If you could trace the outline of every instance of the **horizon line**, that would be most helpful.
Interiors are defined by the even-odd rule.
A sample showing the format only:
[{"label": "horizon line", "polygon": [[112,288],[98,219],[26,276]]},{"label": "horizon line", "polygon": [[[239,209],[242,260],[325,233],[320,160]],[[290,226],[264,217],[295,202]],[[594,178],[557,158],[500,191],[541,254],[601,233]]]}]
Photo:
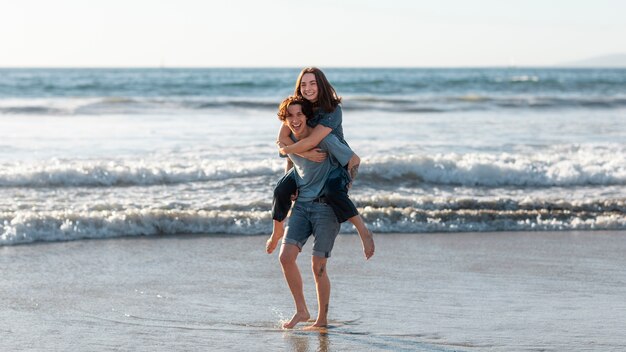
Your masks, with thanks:
[{"label": "horizon line", "polygon": [[[622,66],[596,66],[592,65],[588,66],[582,65],[502,65],[480,66],[333,66],[313,65],[316,67],[327,69],[532,69],[557,69],[561,68],[566,69],[626,69],[626,65]],[[0,66],[0,70],[19,69],[300,69],[307,66],[140,66],[130,65],[128,66]]]}]

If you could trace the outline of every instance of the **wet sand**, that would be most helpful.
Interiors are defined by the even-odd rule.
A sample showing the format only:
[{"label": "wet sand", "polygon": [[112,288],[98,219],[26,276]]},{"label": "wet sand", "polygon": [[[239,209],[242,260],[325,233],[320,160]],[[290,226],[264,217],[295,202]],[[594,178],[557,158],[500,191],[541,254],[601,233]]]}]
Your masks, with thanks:
[{"label": "wet sand", "polygon": [[[332,285],[329,331],[319,334],[300,330],[284,331],[278,326],[292,314],[292,302],[275,254],[264,254],[265,236],[198,236],[152,237],[48,243],[0,248],[0,320],[0,350],[34,350],[153,351],[157,350],[326,351],[619,351],[626,349],[626,255],[626,232],[566,232],[500,233],[418,234],[378,234],[376,256],[368,262],[363,259],[357,236],[340,234],[328,266]],[[316,312],[315,292],[309,263],[311,246],[308,242],[299,259],[305,285],[305,292],[312,315]]]}]

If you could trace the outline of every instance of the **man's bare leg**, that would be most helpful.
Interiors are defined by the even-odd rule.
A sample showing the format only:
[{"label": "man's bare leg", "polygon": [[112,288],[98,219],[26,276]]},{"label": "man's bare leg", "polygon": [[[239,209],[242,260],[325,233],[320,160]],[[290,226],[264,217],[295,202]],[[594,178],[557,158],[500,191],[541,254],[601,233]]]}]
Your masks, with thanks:
[{"label": "man's bare leg", "polygon": [[361,240],[364,254],[367,259],[371,258],[374,254],[375,246],[372,232],[368,229],[360,215],[355,215],[347,220],[352,223],[356,228]]},{"label": "man's bare leg", "polygon": [[327,316],[329,307],[330,291],[331,287],[329,278],[326,271],[327,258],[323,258],[314,256],[312,258],[312,268],[315,280],[318,303],[318,315],[314,324],[304,328],[304,330],[311,330],[323,328],[327,327]]},{"label": "man's bare leg", "polygon": [[296,245],[288,244],[283,244],[281,249],[280,258],[281,265],[284,275],[293,297],[296,309],[296,311],[291,320],[283,324],[283,328],[290,329],[294,327],[298,322],[307,321],[310,317],[306,304],[303,292],[303,285],[302,280],[296,261],[300,249]]},{"label": "man's bare leg", "polygon": [[270,254],[274,251],[281,238],[283,237],[284,233],[284,219],[282,222],[275,220],[273,220],[273,231],[270,237],[266,242],[266,251],[269,255]]}]

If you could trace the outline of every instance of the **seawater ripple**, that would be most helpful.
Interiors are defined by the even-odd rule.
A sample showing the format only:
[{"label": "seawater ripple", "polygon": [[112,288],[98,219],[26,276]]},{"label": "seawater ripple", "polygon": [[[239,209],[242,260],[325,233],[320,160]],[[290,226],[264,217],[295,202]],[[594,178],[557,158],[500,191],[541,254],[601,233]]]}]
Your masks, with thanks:
[{"label": "seawater ripple", "polygon": [[[299,72],[299,68],[251,68],[247,69],[227,68],[201,69],[0,69],[0,97],[92,97],[96,96],[117,97],[153,97],[174,96],[178,97],[213,96],[219,95],[240,97],[253,96],[269,96],[278,91],[288,95],[293,88],[292,83]],[[497,68],[474,69],[419,69],[415,68],[397,69],[390,68],[366,69],[328,68],[324,71],[341,94],[367,93],[374,95],[428,94],[446,92],[503,92],[569,95],[576,93],[623,93],[626,80],[626,70],[622,69]]]},{"label": "seawater ripple", "polygon": [[[113,114],[139,115],[144,114],[203,113],[207,110],[242,109],[269,111],[276,110],[280,97],[267,98],[257,97],[221,97],[200,97],[183,99],[174,97],[136,98],[110,97],[78,98],[20,99],[0,100],[0,115],[36,115],[40,116],[53,115],[67,116]],[[504,95],[486,94],[463,94],[432,96],[393,96],[345,95],[343,102],[344,109],[351,111],[381,111],[401,113],[421,113],[507,109],[578,109],[582,108],[595,109],[613,109],[626,107],[626,94],[617,96],[571,96],[515,94]]]},{"label": "seawater ripple", "polygon": [[[295,68],[258,69],[231,69],[0,69],[0,115],[82,115],[121,114],[131,115],[152,114],[186,114],[193,111],[204,114],[208,111],[233,109],[274,110],[282,98],[292,93],[294,80],[299,70]],[[598,110],[623,109],[626,105],[626,69],[550,69],[546,68],[474,69],[352,69],[330,68],[325,70],[329,78],[343,97],[346,110],[355,111],[361,110],[388,111],[399,113],[422,113],[481,110],[496,110],[591,109]]]}]

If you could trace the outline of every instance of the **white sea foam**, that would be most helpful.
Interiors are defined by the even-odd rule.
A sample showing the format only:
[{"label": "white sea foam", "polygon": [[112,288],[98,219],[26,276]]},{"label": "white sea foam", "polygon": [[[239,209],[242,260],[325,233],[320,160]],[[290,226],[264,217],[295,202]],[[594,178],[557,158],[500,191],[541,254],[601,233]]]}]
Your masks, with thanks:
[{"label": "white sea foam", "polygon": [[[503,186],[534,187],[600,185],[626,185],[626,146],[597,147],[564,146],[535,152],[503,153],[473,153],[461,154],[455,153],[428,155],[394,155],[383,157],[363,158],[358,181],[370,185],[403,182],[419,182],[431,184],[497,187]],[[20,163],[6,163],[0,166],[0,187],[112,186],[171,184],[264,176],[278,178],[282,169],[282,163],[278,158],[252,161],[201,159],[192,156],[177,160],[172,155],[169,159],[152,161],[127,159],[113,160],[54,160],[28,164]]]},{"label": "white sea foam", "polygon": [[[477,201],[470,199],[433,199],[427,200],[405,201],[403,205],[397,201],[359,202],[359,210],[366,223],[377,233],[401,232],[406,233],[488,231],[626,230],[626,199],[611,201],[587,201],[571,202],[560,200],[555,201],[502,199],[490,201]],[[99,206],[97,210],[77,210],[49,211],[37,209],[0,212],[0,246],[34,242],[63,241],[91,238],[107,238],[125,236],[149,236],[187,234],[226,234],[239,235],[268,234],[271,230],[271,214],[268,204],[260,209],[254,207],[247,210],[228,210],[228,207],[213,210],[137,208],[121,209],[116,204]],[[353,226],[344,223],[342,232],[354,232]]]},{"label": "white sea foam", "polygon": [[543,209],[566,212],[621,212],[626,213],[626,198],[622,198],[610,200],[604,199],[600,200],[594,199],[554,199],[523,197],[518,199],[506,197],[493,197],[481,199],[468,197],[405,196],[407,195],[391,194],[384,194],[350,197],[359,207],[374,209],[393,208],[413,209],[425,211],[456,210],[487,210],[497,212],[539,210]]},{"label": "white sea foam", "polygon": [[408,180],[437,184],[476,186],[516,186],[537,187],[591,185],[626,185],[626,148],[619,146],[597,148],[592,147],[564,146],[530,153],[502,153],[496,154],[480,153],[393,156],[367,159],[363,162],[360,175],[367,180],[379,181],[385,180],[394,182]]},{"label": "white sea foam", "polygon": [[538,76],[530,75],[522,75],[518,76],[514,76],[510,78],[510,82],[539,82],[539,78]]},{"label": "white sea foam", "polygon": [[550,231],[573,230],[626,230],[626,215],[622,212],[612,212],[595,216],[582,212],[575,214],[566,211],[556,212],[546,209],[514,211],[474,210],[450,210],[428,211],[412,208],[377,208],[365,207],[361,214],[367,223],[371,224],[373,231],[385,233],[390,232],[415,233],[428,232],[460,232],[515,231]]},{"label": "white sea foam", "polygon": [[230,233],[235,234],[255,234],[268,232],[271,221],[271,214],[267,211],[248,212],[226,211],[186,211],[147,209],[122,211],[54,211],[50,212],[40,211],[23,211],[15,213],[0,213],[0,244],[4,245],[36,242],[61,241],[93,238],[107,238],[125,236],[145,236],[160,235]]},{"label": "white sea foam", "polygon": [[184,162],[174,161],[114,160],[110,161],[94,160],[54,160],[28,164],[16,163],[3,165],[0,169],[0,187],[48,187],[71,186],[103,186],[154,185],[219,180],[230,178],[247,177],[277,174],[281,168],[278,160],[269,161],[265,160],[249,162],[243,162],[235,160],[196,160]]}]

